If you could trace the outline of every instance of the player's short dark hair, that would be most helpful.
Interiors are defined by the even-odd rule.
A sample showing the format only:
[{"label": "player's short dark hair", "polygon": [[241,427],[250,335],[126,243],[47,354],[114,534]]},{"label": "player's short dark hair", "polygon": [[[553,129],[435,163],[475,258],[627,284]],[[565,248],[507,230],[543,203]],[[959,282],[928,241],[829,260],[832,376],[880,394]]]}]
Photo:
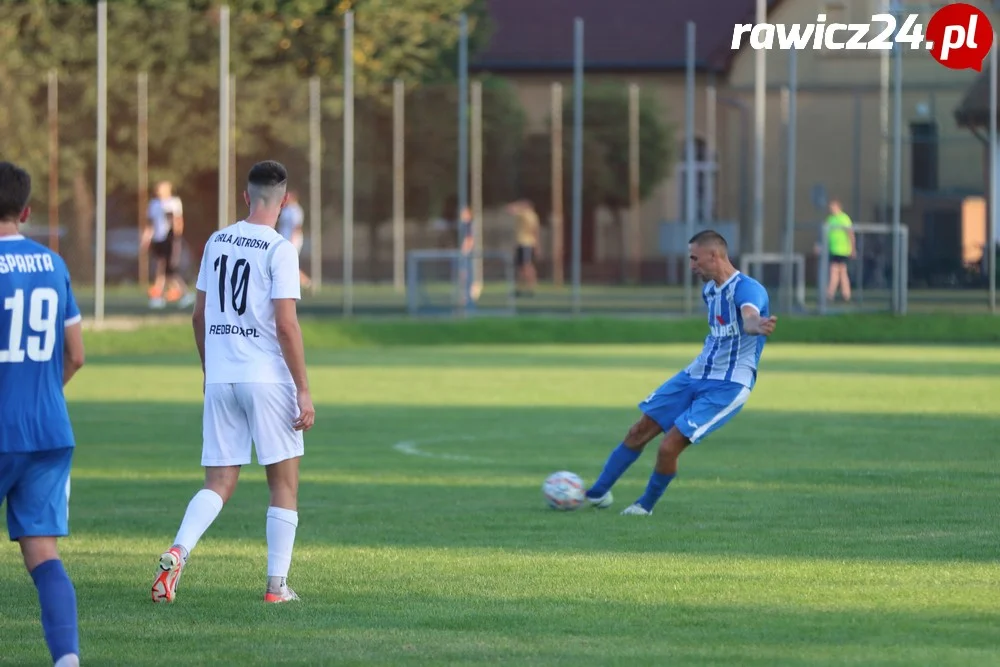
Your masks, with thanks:
[{"label": "player's short dark hair", "polygon": [[726,241],[722,235],[713,230],[704,230],[697,233],[689,240],[689,244],[694,244],[702,246],[706,246],[713,245],[718,246],[725,250],[729,249]]},{"label": "player's short dark hair", "polygon": [[287,170],[281,163],[271,160],[266,160],[255,164],[250,170],[248,176],[248,192],[252,201],[263,201],[268,204],[274,204],[279,203],[274,199],[281,200],[284,196],[287,185]]},{"label": "player's short dark hair", "polygon": [[256,163],[250,170],[248,176],[248,184],[266,187],[273,187],[287,182],[288,175],[285,167],[281,163],[271,160],[267,160]]},{"label": "player's short dark hair", "polygon": [[31,194],[31,178],[27,171],[12,163],[4,161],[0,163],[0,221],[16,220],[27,205]]}]

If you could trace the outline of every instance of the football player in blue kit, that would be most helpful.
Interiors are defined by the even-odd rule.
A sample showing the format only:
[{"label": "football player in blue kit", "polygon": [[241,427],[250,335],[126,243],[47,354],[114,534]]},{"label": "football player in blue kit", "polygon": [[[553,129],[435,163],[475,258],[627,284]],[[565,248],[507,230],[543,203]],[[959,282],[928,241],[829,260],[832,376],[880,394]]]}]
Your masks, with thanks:
[{"label": "football player in blue kit", "polygon": [[74,667],[80,664],[75,590],[57,552],[57,538],[68,535],[68,507],[71,466],[75,441],[62,389],[84,362],[81,315],[75,302],[66,265],[59,255],[20,234],[19,225],[28,219],[31,182],[28,172],[8,162],[0,162],[0,503],[6,503],[7,529],[11,540],[19,543],[25,565],[37,589],[45,638],[55,667]]},{"label": "football player in blue kit", "polygon": [[717,232],[706,230],[695,235],[689,242],[691,270],[706,282],[701,296],[707,307],[709,331],[701,354],[689,365],[664,383],[638,405],[643,415],[630,429],[625,439],[610,455],[600,476],[585,495],[591,506],[604,509],[614,501],[610,489],[658,434],[665,434],[659,447],[654,470],[643,495],[622,511],[624,515],[650,516],[655,505],[677,473],[678,456],[692,443],[697,443],[732,419],[747,401],[756,381],[759,362],[766,338],[774,331],[777,318],[770,315],[768,294],[760,283],[738,271],[729,260],[726,240]]}]

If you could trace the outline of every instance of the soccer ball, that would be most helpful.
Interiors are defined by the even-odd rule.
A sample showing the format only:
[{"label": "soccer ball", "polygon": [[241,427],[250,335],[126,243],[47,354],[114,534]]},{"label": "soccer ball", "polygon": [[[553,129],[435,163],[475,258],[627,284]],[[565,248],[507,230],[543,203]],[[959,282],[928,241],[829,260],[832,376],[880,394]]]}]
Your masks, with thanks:
[{"label": "soccer ball", "polygon": [[582,479],[577,475],[568,471],[558,471],[547,477],[542,487],[543,496],[548,506],[553,509],[565,511],[577,509],[583,504],[585,497],[585,489]]}]

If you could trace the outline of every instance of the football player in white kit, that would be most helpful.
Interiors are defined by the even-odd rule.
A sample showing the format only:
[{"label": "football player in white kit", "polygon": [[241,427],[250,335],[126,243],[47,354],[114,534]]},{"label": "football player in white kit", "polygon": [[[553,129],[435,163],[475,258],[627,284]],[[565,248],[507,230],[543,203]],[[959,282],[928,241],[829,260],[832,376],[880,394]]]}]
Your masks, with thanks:
[{"label": "football player in white kit", "polygon": [[205,486],[191,499],[172,546],[161,555],[152,590],[153,602],[173,602],[180,575],[192,550],[234,492],[241,467],[251,463],[251,447],[255,445],[258,463],[265,466],[271,500],[265,517],[268,560],[265,602],[277,603],[299,599],[286,583],[298,521],[297,506],[299,460],[304,450],[303,432],[312,428],[316,416],[308,385],[302,338],[295,305],[300,296],[298,257],[295,247],[274,230],[277,218],[286,200],[287,171],[280,163],[264,160],[250,169],[245,197],[250,210],[247,218],[214,233],[206,244],[199,273],[193,320],[194,333],[204,372],[203,465],[205,469]]}]

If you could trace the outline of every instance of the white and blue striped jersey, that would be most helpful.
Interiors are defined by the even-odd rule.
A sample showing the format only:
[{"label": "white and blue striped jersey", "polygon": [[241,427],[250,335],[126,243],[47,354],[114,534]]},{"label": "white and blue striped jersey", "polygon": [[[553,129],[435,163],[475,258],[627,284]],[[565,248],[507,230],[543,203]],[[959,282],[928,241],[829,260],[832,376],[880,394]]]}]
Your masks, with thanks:
[{"label": "white and blue striped jersey", "polygon": [[745,333],[742,311],[743,306],[751,306],[765,317],[769,316],[769,298],[766,290],[757,280],[738,272],[721,285],[716,285],[714,281],[709,281],[703,290],[702,297],[707,306],[709,333],[705,340],[703,351],[685,370],[693,379],[731,381],[752,389],[756,379],[758,365],[767,336],[752,336]]}]

